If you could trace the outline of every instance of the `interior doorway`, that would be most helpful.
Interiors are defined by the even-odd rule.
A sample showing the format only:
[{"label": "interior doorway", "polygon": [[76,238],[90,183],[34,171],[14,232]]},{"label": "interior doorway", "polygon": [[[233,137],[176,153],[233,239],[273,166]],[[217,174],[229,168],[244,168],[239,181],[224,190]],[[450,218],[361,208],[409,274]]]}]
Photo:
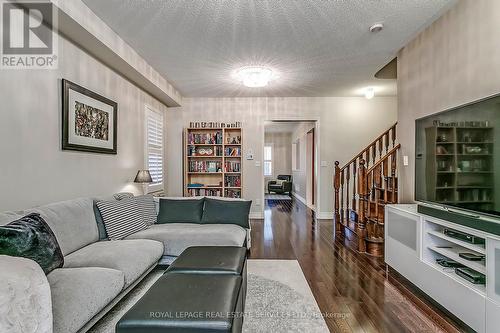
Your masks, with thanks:
[{"label": "interior doorway", "polygon": [[266,206],[273,200],[294,201],[300,202],[315,212],[318,199],[317,172],[317,121],[291,121],[281,120],[279,121],[267,121],[264,125],[263,169],[264,187],[264,198]]}]

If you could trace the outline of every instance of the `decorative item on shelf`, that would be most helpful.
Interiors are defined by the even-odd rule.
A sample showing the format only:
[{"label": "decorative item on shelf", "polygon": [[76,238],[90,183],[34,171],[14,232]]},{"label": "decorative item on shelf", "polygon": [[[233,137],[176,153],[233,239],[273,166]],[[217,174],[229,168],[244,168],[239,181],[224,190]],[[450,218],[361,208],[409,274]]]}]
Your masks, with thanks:
[{"label": "decorative item on shelf", "polygon": [[138,171],[134,180],[134,183],[137,183],[142,184],[143,190],[143,194],[147,194],[147,185],[153,182],[153,180],[149,171],[150,170],[138,170]]},{"label": "decorative item on shelf", "polygon": [[67,80],[62,79],[62,94],[63,98],[62,107],[62,150],[71,150],[111,154],[117,154],[117,116],[118,108],[117,103],[109,99]]},{"label": "decorative item on shelf", "polygon": [[189,128],[213,129],[216,128],[240,128],[241,124],[240,122],[229,123],[225,123],[217,122],[211,121],[213,122],[190,122],[189,124]]}]

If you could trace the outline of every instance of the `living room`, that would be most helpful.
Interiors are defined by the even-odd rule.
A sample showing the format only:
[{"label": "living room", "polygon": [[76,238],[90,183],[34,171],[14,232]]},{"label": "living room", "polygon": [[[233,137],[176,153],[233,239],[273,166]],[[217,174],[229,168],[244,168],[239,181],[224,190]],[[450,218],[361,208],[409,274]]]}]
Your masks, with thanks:
[{"label": "living room", "polygon": [[355,1],[251,1],[67,0],[1,1],[0,132],[0,183],[4,191],[0,198],[0,304],[0,331],[17,333],[130,332],[497,332],[500,325],[500,299],[497,258],[500,246],[500,211],[497,124],[500,118],[500,44],[495,32],[500,30],[500,2],[495,0]]}]

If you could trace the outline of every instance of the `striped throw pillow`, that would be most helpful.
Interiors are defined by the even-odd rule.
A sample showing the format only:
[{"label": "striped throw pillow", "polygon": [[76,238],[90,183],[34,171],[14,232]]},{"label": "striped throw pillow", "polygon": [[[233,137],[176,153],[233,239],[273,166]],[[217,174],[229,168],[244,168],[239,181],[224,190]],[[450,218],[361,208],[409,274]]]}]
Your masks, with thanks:
[{"label": "striped throw pillow", "polygon": [[143,219],[147,226],[149,226],[155,224],[157,220],[156,207],[154,199],[155,198],[151,195],[143,195],[135,197],[134,196],[134,200],[136,200],[138,204],[139,210],[141,212]]},{"label": "striped throw pillow", "polygon": [[111,240],[117,240],[122,239],[132,234],[147,228],[146,224],[141,213],[137,200],[133,198],[129,199],[125,199],[118,201],[105,201],[97,202],[97,206],[102,216],[108,237]]}]

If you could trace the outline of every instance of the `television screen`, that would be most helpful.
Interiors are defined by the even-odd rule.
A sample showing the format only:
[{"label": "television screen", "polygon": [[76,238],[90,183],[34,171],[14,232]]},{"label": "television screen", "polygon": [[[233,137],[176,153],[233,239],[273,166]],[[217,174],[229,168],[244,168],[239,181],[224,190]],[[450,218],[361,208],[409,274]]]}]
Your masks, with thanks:
[{"label": "television screen", "polygon": [[456,207],[481,213],[500,216],[500,95],[416,120],[416,129],[415,196],[417,201],[426,201]]}]

